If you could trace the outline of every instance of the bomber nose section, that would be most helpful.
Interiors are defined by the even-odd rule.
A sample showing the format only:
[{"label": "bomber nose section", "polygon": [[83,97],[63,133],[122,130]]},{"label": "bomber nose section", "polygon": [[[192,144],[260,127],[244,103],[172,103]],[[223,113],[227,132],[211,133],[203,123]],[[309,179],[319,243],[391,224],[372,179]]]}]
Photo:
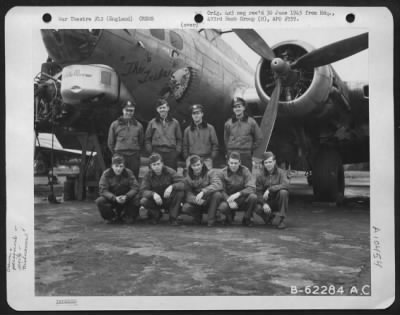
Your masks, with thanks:
[{"label": "bomber nose section", "polygon": [[41,30],[42,37],[49,56],[56,62],[61,64],[82,61],[89,57],[92,53],[101,34],[101,30],[73,29],[65,29],[61,30],[48,29],[44,30]]}]

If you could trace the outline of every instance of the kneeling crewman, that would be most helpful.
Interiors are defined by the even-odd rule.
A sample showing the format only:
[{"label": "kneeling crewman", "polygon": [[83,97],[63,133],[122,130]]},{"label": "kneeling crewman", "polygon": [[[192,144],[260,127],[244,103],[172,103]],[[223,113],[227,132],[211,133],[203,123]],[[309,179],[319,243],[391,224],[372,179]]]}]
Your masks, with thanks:
[{"label": "kneeling crewman", "polygon": [[208,215],[207,219],[209,228],[210,227],[215,225],[216,210],[221,200],[222,183],[215,170],[209,170],[198,155],[189,156],[189,164],[188,174],[185,179],[186,203],[183,205],[182,212],[193,216],[195,224],[201,224],[203,210],[207,210]]},{"label": "kneeling crewman", "polygon": [[109,222],[119,222],[134,223],[138,215],[138,201],[137,196],[139,189],[137,180],[131,170],[125,168],[125,162],[123,156],[116,154],[112,158],[112,166],[103,172],[99,182],[99,191],[100,197],[96,199],[96,203],[102,217]]},{"label": "kneeling crewman", "polygon": [[241,164],[240,153],[233,151],[228,156],[228,166],[222,169],[219,174],[224,188],[224,194],[223,194],[225,201],[222,201],[218,208],[225,217],[225,223],[228,225],[234,221],[235,211],[240,209],[244,211],[242,224],[246,226],[252,226],[253,224],[252,220],[253,212],[257,203],[257,197],[255,193],[255,184],[251,173],[249,169]]},{"label": "kneeling crewman", "polygon": [[177,218],[179,214],[180,206],[184,196],[184,185],[183,178],[173,169],[164,165],[161,155],[157,153],[153,153],[149,158],[150,169],[144,176],[141,183],[140,190],[142,194],[140,205],[147,209],[152,223],[157,224],[163,215],[160,209],[169,210],[169,219],[171,225],[178,225]]},{"label": "kneeling crewman", "polygon": [[279,221],[277,224],[277,229],[284,229],[286,226],[284,222],[288,208],[289,191],[288,193],[289,185],[289,181],[286,172],[276,166],[276,160],[275,155],[269,151],[264,153],[262,162],[263,168],[262,172],[256,177],[256,189],[258,200],[258,204],[255,212],[263,219],[266,224],[273,224],[275,217],[279,217]]}]

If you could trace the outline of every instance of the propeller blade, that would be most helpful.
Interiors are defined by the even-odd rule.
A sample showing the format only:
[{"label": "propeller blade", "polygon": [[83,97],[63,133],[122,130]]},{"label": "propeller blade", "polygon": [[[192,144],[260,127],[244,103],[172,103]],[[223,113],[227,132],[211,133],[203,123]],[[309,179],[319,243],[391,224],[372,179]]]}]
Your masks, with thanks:
[{"label": "propeller blade", "polygon": [[233,32],[250,48],[256,53],[260,56],[270,61],[275,58],[275,55],[273,51],[263,39],[255,30],[251,29],[232,29]]},{"label": "propeller blade", "polygon": [[281,82],[279,78],[276,81],[276,85],[262,119],[260,128],[262,133],[263,137],[262,141],[258,147],[254,152],[253,155],[255,158],[262,159],[262,155],[266,150],[268,146],[274,126],[277,115],[278,109],[279,99],[281,88]]},{"label": "propeller blade", "polygon": [[292,69],[299,68],[313,68],[321,66],[335,62],[348,57],[368,48],[368,33],[365,33],[352,37],[333,43],[312,51],[302,56],[290,65]]}]

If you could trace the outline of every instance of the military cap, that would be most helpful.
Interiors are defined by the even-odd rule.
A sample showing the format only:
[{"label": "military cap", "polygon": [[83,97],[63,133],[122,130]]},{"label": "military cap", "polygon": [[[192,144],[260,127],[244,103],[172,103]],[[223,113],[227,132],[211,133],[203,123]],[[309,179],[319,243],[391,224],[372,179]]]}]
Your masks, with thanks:
[{"label": "military cap", "polygon": [[199,111],[203,112],[203,106],[200,104],[195,104],[191,106],[191,112],[194,113],[195,111]]},{"label": "military cap", "polygon": [[157,108],[163,105],[168,105],[168,102],[164,99],[158,99],[156,102],[155,107],[156,105],[156,109]]},{"label": "military cap", "polygon": [[264,152],[262,156],[262,160],[264,161],[272,157],[273,157],[274,160],[275,158],[275,156],[273,152],[269,151],[265,152]]},{"label": "military cap", "polygon": [[240,153],[236,151],[233,151],[229,153],[228,156],[228,160],[231,159],[233,159],[241,161],[240,154]]},{"label": "military cap", "polygon": [[234,107],[236,105],[244,105],[242,106],[247,107],[247,103],[246,102],[243,98],[239,97],[235,97],[232,102],[232,107]]},{"label": "military cap", "polygon": [[113,165],[116,164],[114,165],[119,164],[124,164],[125,161],[123,156],[119,154],[114,154],[112,158],[112,163]]},{"label": "military cap", "polygon": [[152,153],[149,158],[149,164],[152,164],[160,160],[161,162],[162,160],[162,158],[160,154],[156,153]]},{"label": "military cap", "polygon": [[128,107],[135,108],[136,104],[132,101],[128,100],[124,102],[122,107],[125,108],[130,108]]},{"label": "military cap", "polygon": [[202,161],[201,160],[200,156],[196,155],[193,155],[189,157],[189,161],[190,165],[192,165],[198,162],[198,161]]}]

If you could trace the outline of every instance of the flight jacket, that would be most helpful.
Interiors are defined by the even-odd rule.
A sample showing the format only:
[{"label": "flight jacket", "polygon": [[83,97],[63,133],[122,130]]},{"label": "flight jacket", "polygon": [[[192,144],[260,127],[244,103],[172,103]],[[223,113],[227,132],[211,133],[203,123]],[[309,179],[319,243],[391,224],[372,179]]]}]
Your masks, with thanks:
[{"label": "flight jacket", "polygon": [[222,182],[224,190],[228,196],[233,194],[239,191],[243,196],[247,197],[250,193],[255,193],[255,183],[252,175],[248,168],[240,164],[238,171],[235,173],[231,171],[228,166],[224,168],[219,172],[219,176]]},{"label": "flight jacket", "polygon": [[197,154],[201,157],[207,157],[216,158],[218,153],[218,137],[217,139],[215,128],[211,125],[204,121],[197,126],[192,121],[191,125],[187,127],[184,131],[183,140],[183,155],[185,159],[191,155]]},{"label": "flight jacket", "polygon": [[128,154],[140,151],[143,145],[144,137],[144,133],[142,124],[133,118],[128,120],[124,119],[121,115],[121,117],[113,122],[110,126],[108,136],[108,147],[112,153],[119,152]]},{"label": "flight jacket", "polygon": [[286,171],[275,166],[271,173],[264,169],[262,173],[257,176],[256,181],[256,192],[258,199],[258,201],[262,203],[265,202],[263,198],[264,193],[268,188],[271,193],[279,192],[277,191],[282,190],[289,190],[289,182]]},{"label": "flight jacket", "polygon": [[155,193],[159,194],[162,198],[166,188],[171,185],[173,186],[173,190],[182,191],[184,190],[184,186],[183,177],[177,174],[177,172],[171,168],[164,165],[161,174],[157,176],[154,171],[150,169],[144,176],[141,183],[140,190],[143,197],[148,198],[152,198]]},{"label": "flight jacket", "polygon": [[212,193],[223,190],[223,188],[221,180],[218,175],[216,170],[209,170],[203,163],[203,167],[201,172],[199,176],[194,175],[193,170],[189,167],[188,175],[185,177],[185,181],[186,202],[195,203],[196,195],[203,191],[204,194],[203,199],[208,198]]},{"label": "flight jacket", "polygon": [[107,199],[111,201],[115,201],[115,196],[126,195],[128,199],[132,198],[137,194],[139,190],[139,186],[137,181],[132,171],[125,168],[119,176],[115,174],[111,167],[103,172],[99,182],[99,194]]},{"label": "flight jacket", "polygon": [[145,135],[145,146],[148,153],[152,153],[156,149],[162,152],[166,152],[173,151],[181,152],[182,148],[182,134],[179,122],[173,118],[168,115],[164,122],[158,114],[158,117],[152,119],[149,123],[146,130]]},{"label": "flight jacket", "polygon": [[224,138],[225,144],[227,151],[250,152],[254,151],[258,146],[261,142],[262,138],[261,131],[256,121],[251,117],[246,114],[240,119],[238,119],[234,116],[227,121],[224,126]]}]

